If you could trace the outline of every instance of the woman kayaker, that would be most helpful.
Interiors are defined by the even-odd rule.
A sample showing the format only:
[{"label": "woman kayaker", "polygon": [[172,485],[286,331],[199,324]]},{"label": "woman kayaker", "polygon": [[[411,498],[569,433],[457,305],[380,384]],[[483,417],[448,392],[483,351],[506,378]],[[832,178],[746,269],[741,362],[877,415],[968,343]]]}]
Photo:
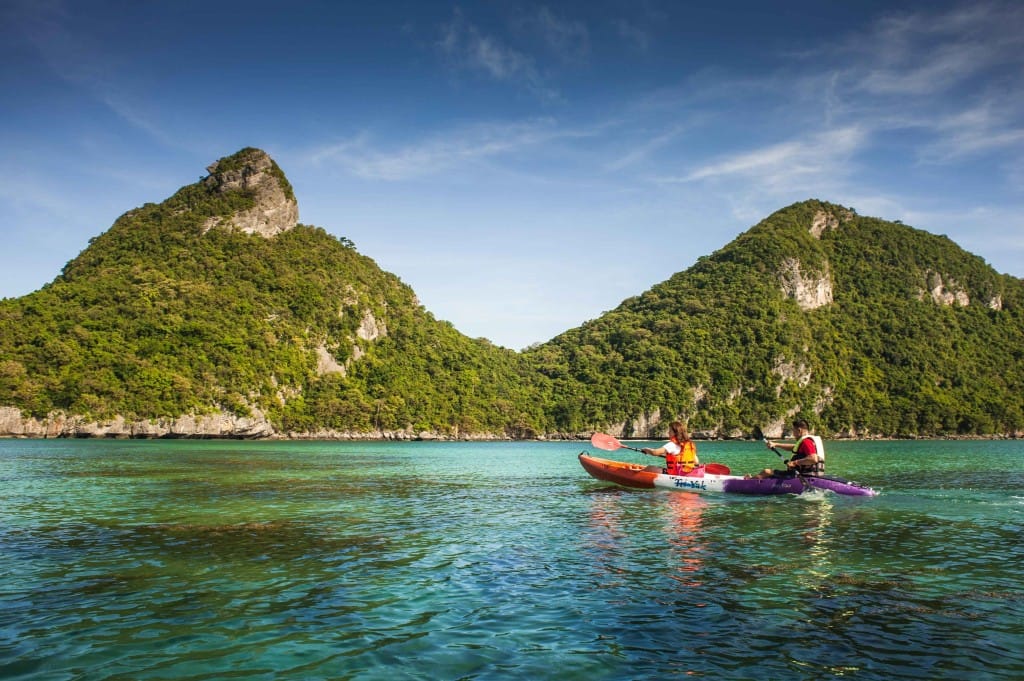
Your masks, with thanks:
[{"label": "woman kayaker", "polygon": [[[699,463],[697,456],[695,443],[691,439],[686,427],[680,421],[672,421],[669,426],[669,441],[657,449],[645,448],[640,451],[646,454],[665,458],[666,462],[663,472],[672,475],[685,475],[694,469]],[[662,472],[657,466],[649,468]]]}]

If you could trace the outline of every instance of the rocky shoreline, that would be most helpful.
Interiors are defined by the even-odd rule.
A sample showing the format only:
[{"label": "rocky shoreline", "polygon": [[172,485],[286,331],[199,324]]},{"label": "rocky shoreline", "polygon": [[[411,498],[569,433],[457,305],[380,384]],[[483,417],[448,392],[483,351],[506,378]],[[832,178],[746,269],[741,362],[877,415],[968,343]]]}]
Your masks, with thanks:
[{"label": "rocky shoreline", "polygon": [[[511,441],[515,440],[562,441],[589,440],[592,433],[554,433],[514,436],[504,433],[463,433],[453,434],[428,431],[401,430],[366,432],[339,431],[328,429],[305,432],[280,432],[259,412],[251,417],[241,417],[223,412],[201,415],[186,415],[178,417],[128,421],[122,416],[101,420],[55,412],[43,418],[25,417],[17,407],[0,407],[0,438],[51,439],[185,439],[391,441]],[[839,433],[824,436],[834,440],[911,440],[915,439],[980,440],[1024,439],[1024,431],[991,436],[939,435],[934,436]],[[695,440],[703,441],[751,439],[748,434],[737,432],[723,433],[705,431],[692,433]],[[613,436],[622,437],[623,426],[607,429]]]}]

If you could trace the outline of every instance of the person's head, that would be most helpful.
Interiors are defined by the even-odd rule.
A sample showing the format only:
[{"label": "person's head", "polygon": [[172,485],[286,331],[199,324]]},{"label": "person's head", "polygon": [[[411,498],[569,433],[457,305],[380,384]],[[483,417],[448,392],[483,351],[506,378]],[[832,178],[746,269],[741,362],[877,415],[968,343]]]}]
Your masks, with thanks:
[{"label": "person's head", "polygon": [[683,442],[690,439],[685,425],[679,421],[672,421],[669,426],[669,436],[681,442]]},{"label": "person's head", "polygon": [[809,431],[809,427],[808,422],[804,419],[796,419],[793,423],[793,428],[795,433],[799,434],[801,431],[805,433]]}]

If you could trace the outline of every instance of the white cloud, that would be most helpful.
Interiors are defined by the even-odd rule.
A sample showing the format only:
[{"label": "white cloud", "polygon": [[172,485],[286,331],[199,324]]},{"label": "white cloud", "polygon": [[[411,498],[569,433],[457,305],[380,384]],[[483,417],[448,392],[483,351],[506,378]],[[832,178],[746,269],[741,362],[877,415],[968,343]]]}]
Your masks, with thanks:
[{"label": "white cloud", "polygon": [[512,154],[563,137],[573,136],[578,133],[560,131],[552,119],[539,119],[519,123],[481,124],[439,134],[400,148],[389,150],[375,148],[369,134],[363,134],[347,141],[317,150],[308,156],[313,163],[331,162],[339,164],[352,174],[365,179],[393,181],[410,179],[460,167],[491,157]]},{"label": "white cloud", "polygon": [[869,93],[900,96],[925,95],[943,91],[961,82],[975,73],[989,60],[989,52],[984,45],[947,45],[922,53],[914,53],[897,62],[877,64],[862,77],[859,87]]},{"label": "white cloud", "polygon": [[1002,111],[996,102],[986,101],[971,108],[963,110],[937,120],[934,125],[934,130],[939,136],[935,142],[922,148],[922,159],[933,162],[950,162],[962,157],[993,151],[1010,151],[1024,144],[1024,122],[1014,120],[1015,111]]},{"label": "white cloud", "polygon": [[807,137],[780,143],[738,153],[701,166],[681,177],[662,178],[662,182],[692,182],[732,176],[740,176],[749,180],[780,186],[791,184],[801,177],[819,174],[833,174],[837,166],[862,146],[867,138],[865,131],[857,126],[847,127],[813,134]]}]

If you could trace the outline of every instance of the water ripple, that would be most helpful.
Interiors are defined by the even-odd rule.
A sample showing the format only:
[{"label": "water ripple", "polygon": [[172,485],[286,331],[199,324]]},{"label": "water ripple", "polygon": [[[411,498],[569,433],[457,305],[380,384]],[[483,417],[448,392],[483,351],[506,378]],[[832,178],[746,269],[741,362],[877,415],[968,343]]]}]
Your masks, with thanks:
[{"label": "water ripple", "polygon": [[[996,443],[1002,473],[959,471],[959,451],[909,445],[894,473],[879,473],[867,446],[857,477],[885,489],[876,499],[850,499],[829,495],[756,499],[627,490],[589,479],[575,461],[576,448],[556,444],[90,443],[0,443],[6,475],[0,485],[0,677],[34,679],[508,679],[512,678],[657,679],[678,675],[730,678],[993,679],[1024,677],[1024,602],[1019,565],[1024,564],[1024,476],[1021,452]],[[758,467],[746,448],[722,446],[716,457],[738,469]]]}]

